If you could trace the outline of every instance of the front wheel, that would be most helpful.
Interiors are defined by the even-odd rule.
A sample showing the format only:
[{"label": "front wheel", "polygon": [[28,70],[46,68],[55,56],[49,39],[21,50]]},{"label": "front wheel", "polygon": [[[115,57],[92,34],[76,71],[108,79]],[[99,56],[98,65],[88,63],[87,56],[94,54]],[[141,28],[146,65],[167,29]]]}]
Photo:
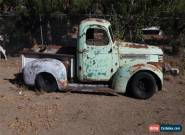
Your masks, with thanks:
[{"label": "front wheel", "polygon": [[157,87],[155,79],[150,73],[144,72],[139,72],[141,73],[137,73],[134,77],[131,82],[131,93],[132,93],[134,97],[141,99],[147,99],[153,96],[156,91],[156,85]]},{"label": "front wheel", "polygon": [[47,73],[45,73],[37,75],[36,80],[36,86],[39,90],[43,90],[49,92],[54,92],[58,90],[58,87],[55,79],[52,75]]}]

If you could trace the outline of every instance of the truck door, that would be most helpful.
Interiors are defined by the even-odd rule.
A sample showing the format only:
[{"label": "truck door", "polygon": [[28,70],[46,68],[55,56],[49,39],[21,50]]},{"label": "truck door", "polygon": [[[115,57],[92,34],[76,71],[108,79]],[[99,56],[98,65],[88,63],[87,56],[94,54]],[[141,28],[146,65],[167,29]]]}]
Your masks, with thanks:
[{"label": "truck door", "polygon": [[102,27],[102,26],[93,25],[91,26],[86,27],[85,32],[86,30],[85,37],[85,48],[83,52],[82,51],[83,67],[83,81],[106,81],[110,79],[113,71],[112,70],[112,48],[109,34],[106,28]]}]

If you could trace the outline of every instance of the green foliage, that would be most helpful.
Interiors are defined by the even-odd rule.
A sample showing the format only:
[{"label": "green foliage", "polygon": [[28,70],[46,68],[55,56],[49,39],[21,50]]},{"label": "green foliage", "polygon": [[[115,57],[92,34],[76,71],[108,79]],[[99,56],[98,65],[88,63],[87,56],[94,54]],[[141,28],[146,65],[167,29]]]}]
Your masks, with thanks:
[{"label": "green foliage", "polygon": [[93,1],[94,0],[73,0],[72,5],[72,11],[75,12],[88,13],[88,10],[91,5]]},{"label": "green foliage", "polygon": [[[124,0],[65,0],[0,0],[0,9],[6,11],[7,7],[11,7],[14,11],[17,16],[16,21],[14,25],[19,28],[21,32],[17,34],[20,34],[22,32],[30,33],[33,35],[38,28],[39,30],[40,23],[39,16],[41,15],[47,18],[41,23],[46,23],[51,19],[51,15],[57,13],[55,12],[74,14],[72,13],[82,14],[97,13],[110,14],[109,19],[113,26],[112,26],[115,32],[116,37],[126,40],[135,41],[139,41],[142,37],[141,29],[146,27],[155,26],[160,26],[163,31],[169,35],[174,35],[180,42],[184,47],[185,35],[185,21],[184,17],[185,11],[185,0]],[[183,19],[177,19],[181,17]],[[70,17],[67,18],[70,19]]]},{"label": "green foliage", "polygon": [[176,0],[175,9],[179,12],[185,12],[185,1],[183,0]]}]

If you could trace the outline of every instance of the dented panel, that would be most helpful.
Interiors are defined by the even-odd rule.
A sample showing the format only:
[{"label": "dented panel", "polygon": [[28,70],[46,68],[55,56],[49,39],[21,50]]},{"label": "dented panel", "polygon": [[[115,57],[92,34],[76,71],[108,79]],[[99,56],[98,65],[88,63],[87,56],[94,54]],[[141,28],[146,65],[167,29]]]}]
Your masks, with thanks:
[{"label": "dented panel", "polygon": [[44,72],[49,73],[54,76],[56,80],[59,87],[59,89],[61,89],[67,86],[67,75],[65,66],[63,65],[61,61],[55,59],[51,59],[47,58],[49,59],[37,59],[30,62],[25,65],[23,69],[24,76],[24,80],[27,85],[35,85],[35,80],[37,75]]},{"label": "dented panel", "polygon": [[81,70],[78,69],[79,80],[84,81],[82,82],[99,81],[109,81],[112,76],[114,73],[113,67],[112,62],[113,64],[112,53],[112,42],[108,29],[108,25],[110,25],[108,22],[101,19],[95,20],[94,19],[90,20],[89,19],[82,22],[83,26],[82,24],[83,29],[82,33],[86,33],[79,39],[79,43],[78,48],[82,50],[83,51],[79,51],[78,57],[79,59],[78,66]]},{"label": "dented panel", "polygon": [[113,88],[114,88],[116,92],[121,93],[125,93],[127,88],[128,83],[129,81],[132,77],[134,75],[140,71],[151,72],[157,76],[163,85],[163,75],[162,71],[158,68],[152,65],[146,64],[137,64],[135,65],[129,65],[119,68],[118,72],[116,74],[113,80]]},{"label": "dented panel", "polygon": [[[144,44],[140,44],[118,41],[114,41],[114,39],[111,35],[110,24],[107,20],[91,18],[82,21],[79,27],[79,31],[77,49],[76,51],[77,55],[75,60],[75,64],[77,73],[73,73],[75,74],[78,82],[79,79],[82,82],[109,82],[113,80],[113,88],[117,91],[115,92],[123,93],[126,91],[127,85],[129,81],[137,72],[142,71],[147,71],[157,76],[161,82],[163,82],[162,65],[162,57],[163,53],[161,49],[157,47],[151,46]],[[62,62],[55,59],[56,55],[51,59],[38,59],[41,57],[33,58],[29,58],[23,57],[23,64],[24,78],[26,83],[30,85],[34,85],[36,75],[42,72],[46,72],[50,73],[55,77],[60,88],[64,88],[67,84],[67,75],[66,68],[71,70],[71,78],[73,78],[72,68],[69,61]],[[63,58],[70,57],[66,55],[61,57]]]}]

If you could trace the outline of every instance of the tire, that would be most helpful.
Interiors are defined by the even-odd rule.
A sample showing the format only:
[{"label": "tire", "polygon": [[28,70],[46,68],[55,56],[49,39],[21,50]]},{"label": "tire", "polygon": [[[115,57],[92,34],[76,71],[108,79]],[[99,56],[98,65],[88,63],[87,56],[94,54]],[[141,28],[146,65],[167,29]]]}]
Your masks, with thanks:
[{"label": "tire", "polygon": [[156,89],[157,87],[155,78],[149,73],[145,72],[139,72],[141,73],[137,73],[134,77],[131,82],[131,91],[132,95],[136,98],[143,99],[147,99],[153,96],[156,91]]},{"label": "tire", "polygon": [[58,89],[58,87],[55,79],[52,75],[47,73],[45,73],[37,75],[36,80],[36,86],[39,90],[43,91],[41,90],[48,92],[56,92]]}]

